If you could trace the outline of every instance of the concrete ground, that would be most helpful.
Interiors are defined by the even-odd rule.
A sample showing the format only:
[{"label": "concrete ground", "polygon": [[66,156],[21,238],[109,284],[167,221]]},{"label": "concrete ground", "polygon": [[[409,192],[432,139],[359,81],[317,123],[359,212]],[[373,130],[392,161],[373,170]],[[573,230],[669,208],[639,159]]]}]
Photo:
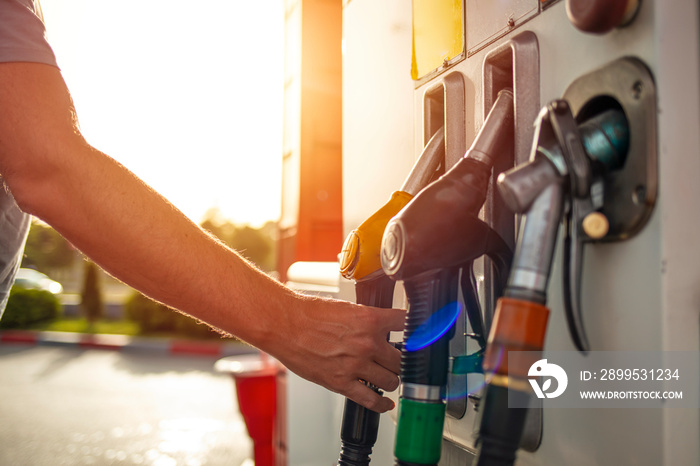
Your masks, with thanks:
[{"label": "concrete ground", "polygon": [[237,407],[231,377],[214,371],[215,356],[199,356],[141,351],[115,351],[75,346],[52,346],[2,342],[0,346],[0,464],[5,465],[186,465],[252,465],[252,446]]}]

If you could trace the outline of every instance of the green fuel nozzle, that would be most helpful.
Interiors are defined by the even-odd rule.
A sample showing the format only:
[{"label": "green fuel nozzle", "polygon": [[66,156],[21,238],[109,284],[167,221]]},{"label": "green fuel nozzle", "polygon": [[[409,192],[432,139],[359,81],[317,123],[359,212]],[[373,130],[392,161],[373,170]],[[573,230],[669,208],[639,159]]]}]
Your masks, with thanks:
[{"label": "green fuel nozzle", "polygon": [[[500,257],[505,264],[511,253],[502,238],[477,216],[485,200],[494,159],[507,147],[513,144],[513,94],[506,89],[500,93],[483,126],[465,157],[440,178],[422,191],[388,223],[382,240],[381,259],[384,272],[393,279],[403,281],[408,301],[408,310],[405,324],[401,371],[402,389],[399,403],[395,451],[396,465],[436,465],[440,458],[446,404],[445,399],[449,361],[449,341],[454,333],[454,322],[433,318],[444,311],[453,309],[458,300],[460,268],[470,265],[473,260],[485,254]],[[420,343],[416,343],[416,335],[421,335]]]}]

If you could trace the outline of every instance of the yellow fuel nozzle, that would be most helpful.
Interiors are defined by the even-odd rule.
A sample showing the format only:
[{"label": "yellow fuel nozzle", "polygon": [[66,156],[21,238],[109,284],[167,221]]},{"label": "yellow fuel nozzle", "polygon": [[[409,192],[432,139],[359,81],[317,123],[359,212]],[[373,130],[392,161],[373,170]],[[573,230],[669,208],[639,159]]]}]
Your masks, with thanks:
[{"label": "yellow fuel nozzle", "polygon": [[348,279],[361,280],[382,269],[380,256],[382,239],[385,228],[389,221],[414,197],[410,194],[402,191],[395,191],[389,201],[354,230],[350,232],[345,241],[339,257],[341,275]]},{"label": "yellow fuel nozzle", "polygon": [[351,231],[346,239],[339,257],[341,275],[348,279],[361,280],[365,279],[377,271],[382,271],[380,255],[383,234],[387,224],[411,199],[431,181],[437,169],[444,162],[445,142],[444,130],[440,127],[427,143],[421,155],[417,160],[400,190],[393,193],[389,201],[360,225],[356,230]]},{"label": "yellow fuel nozzle", "polygon": [[[382,268],[380,256],[384,231],[390,220],[410,202],[414,195],[429,183],[436,173],[438,166],[444,163],[444,132],[441,127],[429,141],[400,190],[394,193],[388,202],[353,231],[348,236],[339,255],[340,271],[346,279],[355,279],[356,303],[383,308],[392,308],[395,281],[386,275]],[[359,466],[369,464],[369,457],[377,438],[379,414],[358,405],[350,399],[346,399],[341,430],[341,448],[338,466]],[[380,393],[378,388],[368,384],[374,390]]]}]

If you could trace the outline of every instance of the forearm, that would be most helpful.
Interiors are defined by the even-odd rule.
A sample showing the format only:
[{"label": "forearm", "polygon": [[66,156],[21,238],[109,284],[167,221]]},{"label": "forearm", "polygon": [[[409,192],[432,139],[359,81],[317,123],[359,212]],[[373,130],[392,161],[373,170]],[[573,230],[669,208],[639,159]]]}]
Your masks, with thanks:
[{"label": "forearm", "polygon": [[[72,153],[58,157],[69,159],[71,164],[57,163],[38,176],[36,169],[29,172],[41,178],[26,181],[12,177],[7,180],[23,208],[50,224],[73,244],[114,276],[155,299],[192,315],[255,344],[261,344],[272,320],[278,319],[291,293],[249,265],[234,252],[214,240],[164,199],[112,159],[76,139],[66,150]],[[259,306],[260,298],[265,296],[266,306]]]},{"label": "forearm", "polygon": [[[211,238],[167,201],[113,159],[91,147],[81,136],[70,96],[57,69],[45,65],[14,63],[0,67],[0,100],[3,110],[0,119],[0,171],[22,209],[46,221],[78,248],[114,276],[155,299],[256,344],[264,344],[266,328],[272,318],[280,319],[284,301],[290,299],[291,293],[249,265],[239,256]],[[261,307],[254,304],[264,295],[270,306]]]},{"label": "forearm", "polygon": [[[357,379],[369,380],[385,389],[393,390],[398,383],[395,374],[383,368],[398,366],[398,354],[385,341],[386,333],[399,327],[403,313],[392,310],[381,310],[387,315],[380,315],[379,311],[347,303],[303,297],[282,286],[249,264],[237,254],[213,239],[162,198],[111,159],[93,150],[91,155],[79,166],[51,177],[41,190],[46,197],[33,195],[32,210],[113,275],[154,298],[236,336],[273,355],[297,374],[361,401],[371,408],[385,410],[392,404],[356,383]],[[44,199],[60,200],[57,205]],[[89,175],[102,172],[100,178]]]}]

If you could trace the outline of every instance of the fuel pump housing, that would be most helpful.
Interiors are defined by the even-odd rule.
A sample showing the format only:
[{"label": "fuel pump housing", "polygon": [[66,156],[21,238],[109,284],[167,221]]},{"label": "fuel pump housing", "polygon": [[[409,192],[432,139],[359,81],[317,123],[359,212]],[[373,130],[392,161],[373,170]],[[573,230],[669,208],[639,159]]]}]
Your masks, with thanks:
[{"label": "fuel pump housing", "polygon": [[[576,222],[574,248],[567,248],[562,232],[555,243],[546,300],[550,313],[543,344],[546,349],[568,352],[583,360],[593,351],[700,351],[700,335],[695,288],[700,279],[700,243],[695,238],[700,230],[700,212],[694,207],[700,197],[700,158],[692,156],[700,145],[700,6],[692,0],[667,3],[647,1],[508,0],[501,2],[418,0],[412,2],[351,0],[343,5],[343,196],[344,233],[358,225],[397,188],[437,128],[445,127],[445,172],[460,160],[479,132],[500,91],[511,88],[514,102],[513,140],[496,163],[477,218],[498,233],[508,247],[516,250],[522,217],[497,190],[497,176],[529,161],[539,109],[556,100],[566,101],[577,125],[611,110],[621,112],[630,128],[628,154],[620,167],[591,184],[591,209],[608,220],[607,228],[587,230]],[[700,464],[700,415],[698,410],[636,409],[548,409],[546,400],[529,414],[514,464],[540,465],[561,464]],[[473,363],[462,358],[480,348],[467,319],[461,318],[449,343],[447,391],[454,394],[447,398],[439,465],[459,466],[476,462],[478,429],[484,409],[481,387],[486,382]],[[473,264],[475,299],[479,304],[485,329],[492,328],[498,293],[497,267],[490,258],[479,258]],[[392,464],[396,414],[383,417],[373,459],[376,464]],[[585,329],[585,345],[571,337],[565,302],[576,301],[575,324]],[[393,305],[406,308],[405,292],[399,279]],[[405,253],[420,256],[420,250],[407,249]],[[439,228],[450,230],[449,218]]]}]

